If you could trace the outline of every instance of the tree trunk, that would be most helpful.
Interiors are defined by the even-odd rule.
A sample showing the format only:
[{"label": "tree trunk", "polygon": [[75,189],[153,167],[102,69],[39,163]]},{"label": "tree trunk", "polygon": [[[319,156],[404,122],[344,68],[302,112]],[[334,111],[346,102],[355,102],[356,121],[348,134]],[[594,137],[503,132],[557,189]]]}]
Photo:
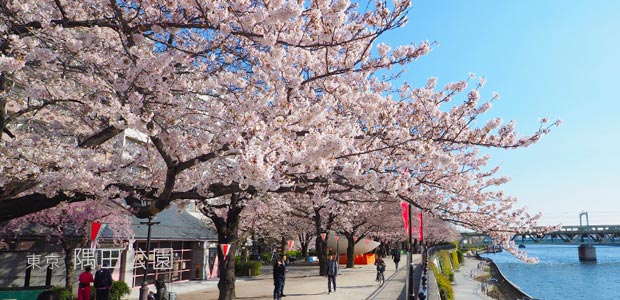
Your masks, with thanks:
[{"label": "tree trunk", "polygon": [[[4,133],[5,127],[6,112],[5,114],[6,109],[7,97],[0,97],[0,141],[2,141],[2,137]],[[0,74],[0,93],[4,92],[6,85],[7,87],[6,80],[4,74]]]},{"label": "tree trunk", "polygon": [[249,250],[247,246],[246,246],[242,249],[241,254],[241,261],[245,263],[247,263],[249,260]]},{"label": "tree trunk", "polygon": [[376,254],[384,258],[387,257],[387,252],[385,244],[382,242],[380,242],[380,244],[376,249]]},{"label": "tree trunk", "polygon": [[304,258],[305,261],[307,261],[308,255],[309,242],[305,239],[303,234],[299,236],[300,245],[301,249],[301,253]]},{"label": "tree trunk", "polygon": [[354,236],[351,234],[345,234],[346,239],[347,237],[347,245],[348,243],[347,251],[347,263],[346,268],[353,268],[354,266],[354,249],[355,245]]},{"label": "tree trunk", "polygon": [[283,235],[281,238],[280,248],[281,246],[282,251],[282,255],[286,255],[285,254],[288,249],[287,241]]},{"label": "tree trunk", "polygon": [[65,262],[65,288],[69,290],[70,292],[73,288],[73,276],[74,272],[73,259],[74,255],[73,250],[71,250],[65,249],[64,264]]},{"label": "tree trunk", "polygon": [[319,276],[326,276],[327,272],[326,271],[326,265],[323,264],[326,260],[325,253],[325,244],[322,239],[321,235],[322,231],[322,220],[320,214],[320,209],[315,209],[315,213],[313,217],[315,224],[315,233],[317,238],[315,240],[315,246],[319,260]]},{"label": "tree trunk", "polygon": [[243,205],[239,202],[243,199],[238,195],[234,193],[231,197],[231,203],[228,210],[227,216],[225,219],[213,213],[208,215],[211,219],[216,227],[218,234],[218,244],[230,244],[230,249],[228,254],[225,258],[220,246],[217,251],[220,271],[218,284],[219,294],[218,300],[236,300],[235,285],[235,254],[239,245],[238,232],[240,218],[240,214],[243,209]]},{"label": "tree trunk", "polygon": [[235,261],[233,256],[232,259],[230,254],[236,248],[231,244],[231,249],[229,253],[229,257],[225,260],[220,248],[218,251],[218,260],[220,260],[220,275],[218,284],[219,294],[218,300],[236,300],[235,286],[235,282],[234,261]]},{"label": "tree trunk", "polygon": [[75,271],[73,262],[75,249],[80,245],[80,241],[76,240],[72,240],[70,237],[64,236],[61,243],[65,253],[64,257],[65,269],[65,288],[71,291],[73,288],[73,276]]},{"label": "tree trunk", "polygon": [[326,251],[324,249],[324,244],[325,244],[322,240],[319,234],[319,238],[316,239],[315,244],[316,249],[317,253],[317,257],[319,258],[319,275],[322,276],[326,276],[326,267],[323,263],[327,260],[324,257]]}]

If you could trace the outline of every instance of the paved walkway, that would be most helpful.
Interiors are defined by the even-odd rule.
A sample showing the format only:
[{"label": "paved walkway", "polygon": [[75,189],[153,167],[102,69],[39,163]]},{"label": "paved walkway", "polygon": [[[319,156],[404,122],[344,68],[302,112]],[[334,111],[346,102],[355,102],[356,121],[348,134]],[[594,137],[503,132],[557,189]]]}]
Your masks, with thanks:
[{"label": "paved walkway", "polygon": [[[374,265],[357,265],[351,269],[347,269],[341,264],[340,273],[337,277],[337,291],[328,295],[327,286],[327,278],[318,275],[318,264],[311,265],[293,264],[288,266],[288,270],[284,292],[287,296],[285,300],[319,299],[342,300],[358,299],[363,300],[404,300],[406,271],[404,266],[405,262],[402,260],[398,270],[394,270],[394,263],[390,260],[386,260],[388,266],[385,272],[386,282],[381,288],[375,281],[376,270]],[[263,275],[252,277],[238,277],[236,283],[236,293],[237,299],[250,300],[266,300],[273,299],[273,281],[268,266]],[[209,281],[194,281],[169,284],[168,290],[176,293],[178,300],[209,300],[218,298],[217,280]],[[132,292],[129,299],[138,299],[139,292],[136,287]],[[419,261],[419,255],[414,255],[414,262]]]},{"label": "paved walkway", "polygon": [[[374,265],[357,265],[351,269],[347,269],[341,264],[340,273],[337,277],[337,291],[327,295],[327,278],[318,275],[318,265],[309,265],[295,264],[289,265],[284,293],[288,296],[284,300],[322,299],[337,300],[404,300],[406,271],[402,260],[398,270],[394,270],[394,265],[388,258],[385,284],[381,287],[375,282],[376,270]],[[455,273],[455,285],[453,285],[455,300],[494,300],[481,292],[481,283],[470,277],[471,274],[478,275],[483,274],[478,268],[479,261],[473,258],[466,258],[459,271]],[[238,277],[236,283],[236,291],[237,299],[248,300],[268,300],[273,299],[273,281],[271,275],[270,267],[266,266],[263,274],[255,277]],[[168,284],[168,290],[176,293],[176,300],[213,300],[218,298],[217,279],[207,281],[193,281]],[[139,298],[139,289],[134,287],[129,299],[134,300]],[[420,259],[419,255],[414,255],[414,263],[419,263]]]},{"label": "paved walkway", "polygon": [[471,274],[478,275],[482,275],[481,271],[478,268],[479,261],[473,258],[466,257],[464,262],[460,266],[460,271],[455,273],[455,285],[453,285],[454,297],[455,300],[494,300],[494,299],[482,293],[481,282],[477,281],[470,276]]}]

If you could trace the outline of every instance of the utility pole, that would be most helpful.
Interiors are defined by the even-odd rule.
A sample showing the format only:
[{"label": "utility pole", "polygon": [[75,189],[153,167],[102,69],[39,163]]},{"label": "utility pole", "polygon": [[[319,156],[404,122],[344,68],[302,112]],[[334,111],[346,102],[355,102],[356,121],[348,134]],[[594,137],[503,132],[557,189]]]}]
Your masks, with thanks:
[{"label": "utility pole", "polygon": [[139,300],[147,300],[149,291],[147,278],[148,274],[149,261],[151,242],[151,229],[152,225],[160,224],[160,222],[153,222],[153,217],[149,215],[148,222],[140,222],[140,224],[148,226],[147,233],[147,241],[146,258],[145,267],[143,275],[143,279],[140,290],[139,295]]}]

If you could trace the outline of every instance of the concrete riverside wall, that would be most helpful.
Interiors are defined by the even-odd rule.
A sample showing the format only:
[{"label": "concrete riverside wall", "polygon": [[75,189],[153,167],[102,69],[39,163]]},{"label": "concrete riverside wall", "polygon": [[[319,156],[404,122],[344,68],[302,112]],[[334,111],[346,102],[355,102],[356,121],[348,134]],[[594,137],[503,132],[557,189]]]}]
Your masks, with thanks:
[{"label": "concrete riverside wall", "polygon": [[491,259],[482,258],[489,263],[491,277],[498,281],[492,284],[497,287],[501,293],[500,300],[508,300],[521,299],[525,300],[530,299],[535,299],[530,296],[524,292],[504,276],[501,272],[499,268]]},{"label": "concrete riverside wall", "polygon": [[429,270],[428,275],[429,279],[427,296],[427,300],[441,300],[439,290],[436,279],[433,272]]}]

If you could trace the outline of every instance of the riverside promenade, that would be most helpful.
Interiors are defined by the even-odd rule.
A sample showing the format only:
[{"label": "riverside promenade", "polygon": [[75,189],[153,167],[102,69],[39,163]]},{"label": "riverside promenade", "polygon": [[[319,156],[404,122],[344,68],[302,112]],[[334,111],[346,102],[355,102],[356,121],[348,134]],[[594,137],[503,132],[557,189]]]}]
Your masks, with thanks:
[{"label": "riverside promenade", "polygon": [[495,300],[482,292],[481,283],[470,276],[470,274],[481,275],[482,270],[479,270],[478,265],[482,262],[474,258],[466,257],[464,262],[460,266],[460,270],[455,273],[455,284],[453,285],[454,297],[455,300]]},{"label": "riverside promenade", "polygon": [[[385,284],[381,287],[375,282],[376,270],[374,265],[357,265],[351,269],[346,269],[344,265],[340,265],[340,273],[337,277],[337,290],[329,295],[327,289],[327,278],[318,275],[318,264],[290,264],[288,269],[284,291],[286,300],[320,299],[339,300],[404,300],[406,275],[405,261],[401,261],[398,270],[394,270],[394,264],[390,259],[386,259]],[[467,258],[455,275],[455,284],[453,285],[455,300],[494,300],[481,292],[481,283],[470,277],[469,274],[479,274],[478,269],[479,261],[473,258]],[[236,283],[236,293],[237,299],[250,300],[268,300],[273,299],[273,282],[270,266],[264,266],[261,275],[253,277],[238,277]],[[196,281],[168,284],[168,290],[176,293],[176,300],[214,300],[218,298],[217,279],[207,281]],[[129,299],[138,299],[139,289],[134,287]],[[421,257],[417,254],[413,256],[413,263],[420,263]]]}]

